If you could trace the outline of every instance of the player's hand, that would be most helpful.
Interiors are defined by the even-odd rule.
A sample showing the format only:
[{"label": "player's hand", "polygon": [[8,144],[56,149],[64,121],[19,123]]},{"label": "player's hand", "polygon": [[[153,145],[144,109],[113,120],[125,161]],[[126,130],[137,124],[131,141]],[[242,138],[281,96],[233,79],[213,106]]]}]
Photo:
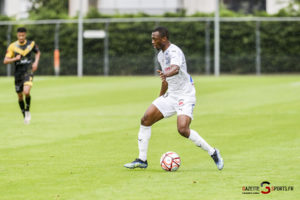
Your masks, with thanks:
[{"label": "player's hand", "polygon": [[17,61],[21,59],[21,55],[19,53],[17,56],[16,54],[15,60]]},{"label": "player's hand", "polygon": [[32,65],[32,71],[35,72],[37,70],[38,66],[38,65],[35,61]]},{"label": "player's hand", "polygon": [[159,74],[162,81],[166,81],[166,76],[162,71],[158,70],[157,71]]}]

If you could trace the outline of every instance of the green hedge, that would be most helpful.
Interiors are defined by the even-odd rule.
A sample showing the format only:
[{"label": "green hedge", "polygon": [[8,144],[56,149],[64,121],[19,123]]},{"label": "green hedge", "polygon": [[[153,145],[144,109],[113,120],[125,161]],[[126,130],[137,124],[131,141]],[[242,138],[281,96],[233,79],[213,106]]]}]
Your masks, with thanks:
[{"label": "green hedge", "polygon": [[[154,73],[154,58],[156,53],[151,44],[151,32],[157,25],[169,27],[170,35],[170,40],[182,48],[186,56],[189,72],[196,74],[205,74],[205,30],[206,22],[162,22],[158,23],[150,22],[133,22],[131,23],[111,23],[108,28],[109,32],[109,47],[110,75],[145,75]],[[261,65],[263,73],[300,72],[300,22],[261,22],[260,26],[261,34]],[[255,41],[255,32],[256,22],[222,22],[220,25],[221,73],[229,73],[242,74],[255,73],[255,58],[256,54]],[[34,39],[39,46],[42,53],[39,69],[36,74],[49,75],[54,74],[53,65],[54,37],[55,25],[26,25],[29,39]],[[61,75],[77,75],[77,24],[61,24],[59,33],[60,41]],[[103,65],[104,43],[103,39],[84,39],[83,57],[84,75],[103,75]],[[0,55],[4,57],[7,45],[6,37],[7,31],[7,26],[0,26],[0,46]],[[211,74],[213,71],[214,29],[214,25],[212,21],[210,24],[210,36]],[[84,24],[84,30],[93,29],[105,29],[105,24],[101,23],[97,24]],[[1,61],[0,68],[0,75],[6,75],[6,69],[5,65]],[[12,36],[12,40],[16,40],[16,28],[19,26],[13,26]]]}]

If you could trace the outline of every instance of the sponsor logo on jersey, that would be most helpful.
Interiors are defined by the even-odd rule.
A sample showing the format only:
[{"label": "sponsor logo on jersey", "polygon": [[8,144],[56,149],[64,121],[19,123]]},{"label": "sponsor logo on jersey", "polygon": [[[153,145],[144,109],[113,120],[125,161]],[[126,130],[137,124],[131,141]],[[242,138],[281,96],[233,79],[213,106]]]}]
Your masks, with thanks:
[{"label": "sponsor logo on jersey", "polygon": [[31,62],[31,61],[25,58],[25,59],[20,60],[20,62],[18,63],[23,64],[30,64]]},{"label": "sponsor logo on jersey", "polygon": [[170,67],[167,67],[163,70],[166,72],[171,70],[171,65]]},{"label": "sponsor logo on jersey", "polygon": [[184,104],[184,100],[182,99],[181,98],[178,102],[179,107],[180,106],[183,106]]}]

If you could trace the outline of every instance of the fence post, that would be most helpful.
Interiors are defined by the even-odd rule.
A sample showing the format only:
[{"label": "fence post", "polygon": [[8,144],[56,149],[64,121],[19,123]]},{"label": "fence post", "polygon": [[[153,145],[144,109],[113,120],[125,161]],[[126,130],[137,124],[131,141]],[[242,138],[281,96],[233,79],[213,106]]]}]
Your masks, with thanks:
[{"label": "fence post", "polygon": [[[12,25],[10,24],[8,25],[7,34],[7,45],[10,45],[11,41],[11,37]],[[7,64],[7,77],[11,76],[11,64]]]},{"label": "fence post", "polygon": [[219,0],[215,0],[215,4],[216,11],[215,9],[214,26],[214,48],[215,46],[214,53],[214,75],[218,77],[220,73],[220,44],[219,37],[220,39],[219,26]]},{"label": "fence post", "polygon": [[58,76],[59,76],[60,69],[60,65],[59,48],[59,33],[60,23],[57,23],[55,28],[54,43],[54,67],[55,75]]},{"label": "fence post", "polygon": [[208,20],[206,21],[205,32],[205,74],[208,75],[210,74],[210,21]]},{"label": "fence post", "polygon": [[109,75],[109,29],[108,31],[109,25],[109,21],[107,21],[105,27],[105,31],[104,46],[104,75],[107,76]]},{"label": "fence post", "polygon": [[82,9],[82,1],[84,0],[80,0],[79,3],[79,8],[78,25],[78,45],[77,49],[78,53],[77,58],[77,73],[78,77],[82,77],[83,73],[83,40],[83,30]]},{"label": "fence post", "polygon": [[260,39],[260,21],[256,21],[256,75],[260,75],[261,73],[261,54]]}]

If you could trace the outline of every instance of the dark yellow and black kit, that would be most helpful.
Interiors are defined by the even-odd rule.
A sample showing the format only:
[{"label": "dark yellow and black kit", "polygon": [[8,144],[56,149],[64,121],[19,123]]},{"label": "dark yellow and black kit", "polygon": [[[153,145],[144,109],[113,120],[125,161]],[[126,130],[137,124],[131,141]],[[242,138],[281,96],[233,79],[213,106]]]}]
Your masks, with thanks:
[{"label": "dark yellow and black kit", "polygon": [[24,85],[28,85],[32,86],[33,76],[32,68],[32,64],[34,61],[33,53],[37,53],[39,50],[37,46],[34,41],[31,41],[27,40],[22,44],[20,44],[19,41],[14,42],[10,44],[7,50],[6,57],[11,58],[12,58],[20,54],[21,55],[21,59],[15,62],[15,70],[14,74],[15,80],[15,88],[17,93],[21,93],[23,91],[23,87]]}]

